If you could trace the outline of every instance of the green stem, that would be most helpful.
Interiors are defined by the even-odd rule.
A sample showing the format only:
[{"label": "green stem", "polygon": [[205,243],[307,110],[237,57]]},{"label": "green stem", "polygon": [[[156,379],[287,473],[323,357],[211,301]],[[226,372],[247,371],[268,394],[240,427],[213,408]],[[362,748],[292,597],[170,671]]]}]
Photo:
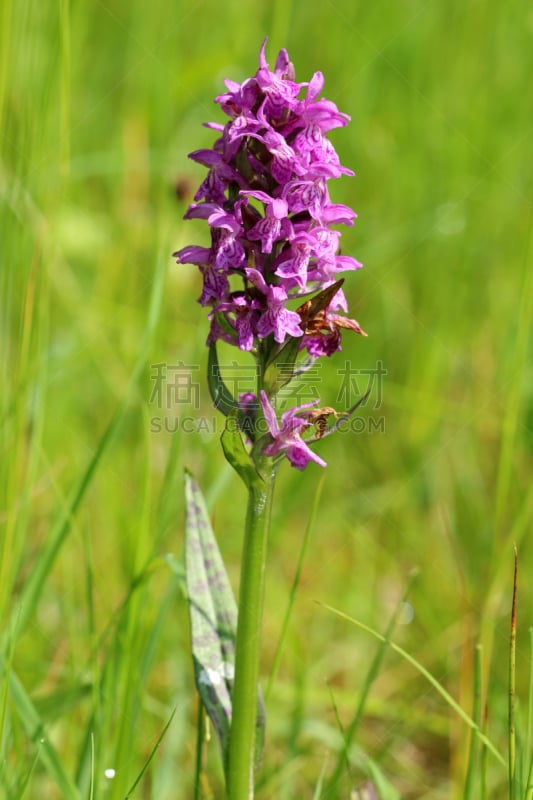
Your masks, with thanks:
[{"label": "green stem", "polygon": [[196,753],[194,792],[194,800],[201,800],[201,783],[202,761],[204,737],[205,717],[204,707],[201,698],[198,696],[198,707],[197,730]]},{"label": "green stem", "polygon": [[517,582],[518,556],[516,547],[515,545],[514,560],[514,572],[511,620],[510,654],[509,665],[509,707],[508,711],[509,721],[509,794],[510,800],[514,800],[516,796],[516,783],[515,779],[516,759],[515,705],[516,703],[516,627],[517,605]]},{"label": "green stem", "polygon": [[249,489],[249,494],[241,571],[235,665],[235,678],[232,696],[232,720],[230,736],[227,779],[228,800],[250,800],[254,794],[253,766],[258,693],[259,667],[264,591],[265,566],[274,478],[274,474],[266,473],[264,482],[258,482]]}]

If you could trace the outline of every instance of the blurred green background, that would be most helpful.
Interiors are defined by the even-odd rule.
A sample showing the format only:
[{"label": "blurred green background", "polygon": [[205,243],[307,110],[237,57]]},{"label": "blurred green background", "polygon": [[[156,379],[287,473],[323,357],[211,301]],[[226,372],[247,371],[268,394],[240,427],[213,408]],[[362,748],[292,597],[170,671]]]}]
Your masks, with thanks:
[{"label": "blurred green background", "polygon": [[[184,518],[182,475],[188,465],[206,493],[228,570],[237,586],[245,492],[223,459],[205,380],[207,323],[196,268],[175,265],[170,253],[188,243],[206,244],[205,225],[181,219],[204,172],[186,153],[214,142],[203,121],[223,119],[212,98],[223,90],[223,77],[242,80],[255,72],[264,36],[271,65],[280,47],[287,47],[301,82],[320,69],[326,78],[324,94],[352,117],[350,126],[331,134],[342,161],[357,174],[334,183],[334,200],[354,206],[360,217],[343,235],[343,250],[364,262],[365,270],[348,274],[345,287],[352,313],[370,336],[344,339],[343,351],[320,367],[322,404],[334,406],[345,361],[363,371],[383,363],[382,402],[374,394],[361,413],[360,431],[333,436],[319,446],[328,466],[269,716],[268,748],[259,797],[311,797],[323,764],[332,772],[377,643],[315,603],[326,603],[382,631],[417,569],[394,639],[431,671],[470,714],[475,645],[482,643],[483,703],[488,702],[488,732],[500,751],[506,750],[508,645],[514,542],[519,554],[517,683],[525,715],[529,674],[528,628],[531,624],[533,383],[530,327],[533,305],[531,250],[533,7],[525,0],[447,0],[283,2],[44,2],[3,0],[0,25],[1,405],[0,605],[5,657],[1,717],[0,793],[7,798],[62,797],[40,739],[52,741],[63,769],[87,796],[92,772],[95,798],[123,798],[144,764],[174,707],[177,714],[134,796],[160,800],[192,797],[196,712],[180,566]],[[347,797],[375,763],[403,798],[463,798],[469,731],[432,688],[399,655],[388,652],[365,705],[352,759],[334,796]],[[286,466],[279,473],[269,559],[262,673],[268,677],[309,512],[322,474],[314,464],[302,475]],[[154,364],[198,365],[199,404],[161,410],[154,396]],[[210,420],[199,433],[159,431],[164,415]],[[221,796],[215,741],[207,747],[211,771],[203,797]],[[489,796],[500,797],[507,771],[488,758]],[[46,727],[39,729],[17,686]]]}]

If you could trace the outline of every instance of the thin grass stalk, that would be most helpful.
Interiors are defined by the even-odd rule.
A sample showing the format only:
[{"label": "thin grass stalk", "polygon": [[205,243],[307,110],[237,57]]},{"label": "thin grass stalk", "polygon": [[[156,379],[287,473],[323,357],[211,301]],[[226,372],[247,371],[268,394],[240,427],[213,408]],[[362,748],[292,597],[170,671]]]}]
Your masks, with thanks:
[{"label": "thin grass stalk", "polygon": [[528,233],[524,261],[522,290],[520,294],[520,304],[518,314],[518,323],[514,349],[512,354],[510,387],[503,419],[501,451],[498,466],[498,473],[496,487],[495,520],[495,529],[498,533],[505,515],[512,478],[512,462],[520,416],[520,410],[523,402],[522,377],[527,361],[527,356],[531,317],[533,308],[533,275],[528,263],[530,250],[533,224],[533,210],[530,210]]},{"label": "thin grass stalk", "polygon": [[35,769],[39,760],[39,751],[37,750],[29,768],[26,767],[24,771],[24,775],[17,787],[17,800],[25,800],[26,795],[26,791],[30,785]]},{"label": "thin grass stalk", "polygon": [[[33,702],[16,673],[12,670],[9,676],[9,687],[12,700],[27,735],[38,751],[39,759],[44,766],[50,778],[56,785],[60,796],[74,800],[82,800],[81,794],[67,770],[58,752],[47,735],[43,722]],[[0,670],[4,667],[0,662]]]},{"label": "thin grass stalk", "polygon": [[525,790],[525,800],[533,800],[533,756],[531,750],[533,715],[533,629],[531,626],[529,629],[530,653],[530,663],[527,718],[526,741],[525,756],[529,761],[529,765]]},{"label": "thin grass stalk", "polygon": [[263,613],[266,555],[271,513],[271,503],[274,485],[274,473],[266,473],[264,482],[251,485],[249,492],[241,570],[235,662],[235,679],[232,696],[232,714],[227,773],[227,792],[229,800],[249,800],[254,795],[253,780],[254,752],[262,621]]},{"label": "thin grass stalk", "polygon": [[201,781],[202,765],[205,722],[205,716],[204,707],[201,699],[198,695],[197,733],[196,742],[194,786],[194,800],[201,800]]},{"label": "thin grass stalk", "polygon": [[[473,719],[480,728],[482,724],[482,647],[479,643],[475,648],[474,661],[474,688]],[[470,736],[470,745],[468,762],[464,790],[464,800],[469,800],[472,796],[472,791],[478,756],[479,747],[478,738],[472,730]]]},{"label": "thin grass stalk", "polygon": [[313,800],[319,800],[323,796],[323,792],[322,792],[324,781],[327,765],[327,754],[323,761],[322,767],[320,773],[315,789],[313,796]]},{"label": "thin grass stalk", "polygon": [[[480,766],[480,800],[487,800],[488,796],[487,785],[487,772],[488,750],[482,738],[481,741]],[[486,736],[488,725],[488,707],[485,703],[483,725],[482,732]]]},{"label": "thin grass stalk", "polygon": [[16,628],[17,635],[22,635],[36,609],[45,582],[59,552],[72,528],[72,523],[104,455],[116,437],[125,416],[130,398],[143,372],[153,334],[159,317],[164,280],[164,261],[160,258],[157,266],[142,345],[124,397],[103,434],[80,480],[62,506],[59,518],[52,529],[36,565],[25,584],[17,610],[0,639],[0,645],[5,647]]},{"label": "thin grass stalk", "polygon": [[[507,383],[509,388],[502,420],[501,435],[501,447],[498,462],[494,516],[495,542],[502,528],[509,505],[510,489],[512,485],[513,461],[515,454],[518,428],[523,405],[522,379],[528,363],[528,347],[533,307],[533,276],[529,264],[529,256],[531,248],[533,221],[533,209],[530,209],[523,263],[523,279],[520,295],[520,302],[517,315],[517,330],[510,362],[510,377]],[[488,607],[484,616],[485,622],[482,639],[485,644],[485,652],[490,664],[494,631],[492,622],[493,616]],[[491,556],[494,574],[498,573],[498,563],[493,549]],[[509,535],[508,542],[517,541]],[[489,603],[494,594],[488,593]],[[500,566],[505,563],[504,559],[499,559]]]},{"label": "thin grass stalk", "polygon": [[343,724],[339,714],[338,707],[330,685],[328,686],[332,708],[335,716],[335,720],[343,741],[343,747],[339,755],[337,766],[334,774],[329,782],[326,791],[327,795],[331,794],[333,789],[336,789],[338,781],[340,778],[344,765],[351,782],[353,778],[349,756],[349,748],[347,744],[347,738]]},{"label": "thin grass stalk", "polygon": [[12,4],[11,0],[6,0],[2,3],[0,33],[0,40],[1,44],[0,51],[0,124],[3,130],[5,130],[4,119],[4,115],[9,77],[9,63],[11,54],[12,30],[11,19],[12,21]]},{"label": "thin grass stalk", "polygon": [[174,708],[170,716],[155,742],[139,773],[130,788],[125,795],[124,800],[128,800],[136,794],[136,790],[141,782],[143,777],[147,771],[168,730],[176,712],[176,708]]},{"label": "thin grass stalk", "polygon": [[530,754],[529,759],[529,767],[527,781],[525,791],[525,800],[533,800],[533,759]]},{"label": "thin grass stalk", "polygon": [[344,736],[344,742],[343,751],[339,754],[334,772],[328,782],[328,792],[333,792],[342,774],[344,761],[349,764],[348,751],[355,736],[363,714],[371,687],[376,679],[391,637],[397,624],[400,612],[408,596],[413,581],[417,574],[414,570],[410,576],[402,598],[395,609],[389,621],[374,657],[363,682],[359,702],[354,716]]},{"label": "thin grass stalk", "polygon": [[60,78],[61,82],[60,99],[60,120],[61,128],[60,147],[61,171],[63,176],[68,177],[70,170],[70,135],[71,127],[70,123],[71,65],[70,4],[69,0],[60,0],[59,6],[60,12],[60,43],[61,63]]},{"label": "thin grass stalk", "polygon": [[509,698],[508,721],[508,748],[509,752],[508,756],[509,768],[509,794],[510,800],[515,800],[516,796],[516,785],[515,781],[516,763],[516,725],[515,714],[516,692],[516,616],[517,582],[518,556],[515,547],[514,564],[513,591],[511,619],[509,670]]},{"label": "thin grass stalk", "polygon": [[[394,651],[400,655],[418,671],[437,691],[446,702],[465,723],[475,731],[480,740],[502,766],[506,765],[505,759],[496,748],[484,732],[482,732],[476,722],[469,716],[431,673],[419,662],[405,650],[390,640],[387,645]],[[387,641],[384,636],[370,627],[356,619],[324,603],[318,603],[320,606],[368,633],[380,641]]]},{"label": "thin grass stalk", "polygon": [[91,744],[91,768],[90,777],[89,796],[88,800],[94,800],[94,792],[95,780],[94,782],[95,774],[95,751],[94,734],[91,730],[90,738]]}]

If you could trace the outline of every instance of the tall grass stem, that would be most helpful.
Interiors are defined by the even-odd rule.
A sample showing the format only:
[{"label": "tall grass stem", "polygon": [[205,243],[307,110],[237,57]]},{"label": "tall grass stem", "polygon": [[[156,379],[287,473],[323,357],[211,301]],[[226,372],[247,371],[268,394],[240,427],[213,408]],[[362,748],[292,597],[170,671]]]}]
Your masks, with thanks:
[{"label": "tall grass stem", "polygon": [[516,739],[515,716],[516,688],[516,617],[517,583],[518,557],[515,547],[514,562],[513,597],[512,602],[509,667],[509,699],[508,722],[508,732],[509,740],[508,744],[509,780],[509,794],[510,800],[515,800],[516,794],[515,772],[516,768]]},{"label": "tall grass stem", "polygon": [[531,750],[533,714],[533,628],[529,627],[530,653],[530,670],[529,679],[528,702],[526,740],[525,757],[528,761],[528,770],[526,784],[526,800],[532,800],[533,796],[533,758]]},{"label": "tall grass stem", "polygon": [[[473,684],[474,694],[473,713],[472,718],[480,729],[482,725],[482,647],[479,643],[475,648],[474,665],[474,675]],[[478,738],[472,730],[470,740],[470,744],[467,771],[465,780],[464,795],[464,800],[471,800],[473,786],[479,747]]]}]

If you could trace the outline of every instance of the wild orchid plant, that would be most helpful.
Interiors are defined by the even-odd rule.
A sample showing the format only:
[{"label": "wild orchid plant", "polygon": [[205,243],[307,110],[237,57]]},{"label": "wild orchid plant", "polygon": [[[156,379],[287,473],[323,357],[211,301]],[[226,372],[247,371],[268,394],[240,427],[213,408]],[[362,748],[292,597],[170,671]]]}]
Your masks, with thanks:
[{"label": "wild orchid plant", "polygon": [[[261,47],[259,71],[241,84],[226,80],[227,91],[215,99],[229,119],[226,124],[206,123],[219,135],[212,149],[197,150],[189,156],[209,170],[184,218],[208,220],[211,247],[187,246],[174,254],[178,262],[198,265],[204,283],[199,302],[210,310],[208,381],[215,406],[227,416],[221,440],[225,456],[244,481],[249,492],[242,560],[238,612],[199,489],[188,475],[186,563],[196,681],[202,702],[214,725],[220,741],[229,800],[249,800],[254,790],[254,763],[260,760],[265,718],[258,681],[267,539],[274,478],[279,462],[286,457],[292,466],[302,471],[310,461],[327,466],[309,445],[337,430],[340,420],[336,410],[310,403],[285,410],[279,420],[275,403],[280,390],[318,360],[340,350],[342,330],[364,334],[357,322],[347,317],[347,304],[339,274],[362,266],[353,258],[339,253],[340,234],[332,225],[352,225],[356,214],[350,207],[330,201],[328,180],[355,173],[343,166],[326,134],[350,121],[332,102],[320,97],[325,79],[317,71],[308,83],[298,83],[286,50],[281,49],[272,72],[265,58],[266,40]],[[219,340],[249,352],[255,360],[257,390],[233,398],[223,380],[216,352]]]}]

